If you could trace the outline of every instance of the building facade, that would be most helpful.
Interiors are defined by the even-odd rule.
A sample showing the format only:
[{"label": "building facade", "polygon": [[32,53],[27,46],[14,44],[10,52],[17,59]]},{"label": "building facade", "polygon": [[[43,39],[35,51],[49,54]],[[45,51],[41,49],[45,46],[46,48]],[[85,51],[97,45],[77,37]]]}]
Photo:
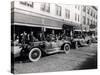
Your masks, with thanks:
[{"label": "building facade", "polygon": [[[11,24],[18,27],[18,26],[22,26],[35,27],[36,30],[37,28],[37,31],[43,30],[44,31],[50,31],[54,33],[57,31],[58,31],[58,32],[64,28],[66,28],[67,31],[64,32],[72,31],[73,28],[75,28],[79,30],[83,30],[84,32],[84,30],[89,31],[90,29],[90,25],[93,24],[97,25],[97,14],[95,9],[94,11],[94,8],[90,6],[86,6],[86,12],[85,10],[85,6],[77,5],[66,5],[62,4],[46,3],[33,2],[27,1],[15,1],[11,3]],[[25,27],[19,30],[23,30],[21,31],[22,33],[24,29],[25,30]],[[89,9],[90,12],[90,10],[91,8],[91,13],[89,12],[89,15],[88,13],[88,9]],[[92,10],[94,12],[91,17]],[[16,33],[17,31],[19,29],[16,29]],[[26,28],[27,31],[29,29],[27,28]],[[95,16],[94,18],[94,14],[95,12]]]},{"label": "building facade", "polygon": [[84,6],[83,4],[82,9],[82,16],[81,14],[82,18],[82,23],[81,21],[82,26],[82,30],[87,32],[91,32],[92,31],[93,32],[97,32],[97,10],[98,12],[97,7],[93,6]]}]

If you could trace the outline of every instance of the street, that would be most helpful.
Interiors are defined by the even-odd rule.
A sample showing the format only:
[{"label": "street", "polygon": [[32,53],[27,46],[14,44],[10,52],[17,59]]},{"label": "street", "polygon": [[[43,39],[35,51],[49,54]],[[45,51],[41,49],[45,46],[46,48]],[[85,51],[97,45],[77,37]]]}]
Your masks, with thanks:
[{"label": "street", "polygon": [[[85,64],[86,61],[88,61],[88,59],[96,55],[97,51],[97,44],[92,44],[89,46],[81,47],[77,49],[71,49],[69,53],[67,55],[64,53],[58,53],[46,56],[41,58],[39,61],[35,62],[23,62],[25,63],[21,62],[22,63],[18,62],[15,62],[14,67],[14,72],[18,74],[19,73],[33,73],[42,72],[46,72],[61,71],[75,70],[79,70],[81,68],[82,70],[82,67],[81,66]],[[95,62],[96,64],[96,61]]]}]

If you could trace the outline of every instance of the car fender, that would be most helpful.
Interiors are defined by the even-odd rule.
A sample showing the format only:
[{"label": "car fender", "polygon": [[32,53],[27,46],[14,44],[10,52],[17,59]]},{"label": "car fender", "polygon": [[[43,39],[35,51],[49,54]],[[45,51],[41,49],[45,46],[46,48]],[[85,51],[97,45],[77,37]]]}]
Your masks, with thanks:
[{"label": "car fender", "polygon": [[68,44],[71,45],[71,42],[69,41],[65,41],[64,44]]},{"label": "car fender", "polygon": [[71,42],[67,41],[66,41],[62,44],[61,49],[62,51],[63,49],[65,44],[67,44],[71,45]]},{"label": "car fender", "polygon": [[45,52],[45,47],[43,47],[40,45],[38,46],[31,46],[29,49],[29,53],[31,50],[31,49],[35,48],[39,48],[41,51],[43,55]]}]

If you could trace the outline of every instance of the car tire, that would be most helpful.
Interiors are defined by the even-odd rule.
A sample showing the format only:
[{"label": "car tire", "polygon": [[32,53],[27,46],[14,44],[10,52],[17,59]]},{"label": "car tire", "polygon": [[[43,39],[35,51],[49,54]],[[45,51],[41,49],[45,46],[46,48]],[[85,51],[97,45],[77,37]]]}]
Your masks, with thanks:
[{"label": "car tire", "polygon": [[40,49],[38,48],[32,48],[30,52],[29,53],[29,60],[33,62],[36,61],[38,61],[41,57],[42,54]]},{"label": "car tire", "polygon": [[67,55],[69,53],[70,49],[70,45],[69,44],[65,44],[64,47],[64,51]]}]

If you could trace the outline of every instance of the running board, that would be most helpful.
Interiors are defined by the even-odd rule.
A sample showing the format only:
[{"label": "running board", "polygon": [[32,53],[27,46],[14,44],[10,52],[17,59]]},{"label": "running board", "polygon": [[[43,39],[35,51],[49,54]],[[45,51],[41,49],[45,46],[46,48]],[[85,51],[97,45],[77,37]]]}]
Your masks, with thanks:
[{"label": "running board", "polygon": [[53,50],[55,51],[47,52],[47,54],[51,54],[59,52],[64,52],[64,50]]}]

